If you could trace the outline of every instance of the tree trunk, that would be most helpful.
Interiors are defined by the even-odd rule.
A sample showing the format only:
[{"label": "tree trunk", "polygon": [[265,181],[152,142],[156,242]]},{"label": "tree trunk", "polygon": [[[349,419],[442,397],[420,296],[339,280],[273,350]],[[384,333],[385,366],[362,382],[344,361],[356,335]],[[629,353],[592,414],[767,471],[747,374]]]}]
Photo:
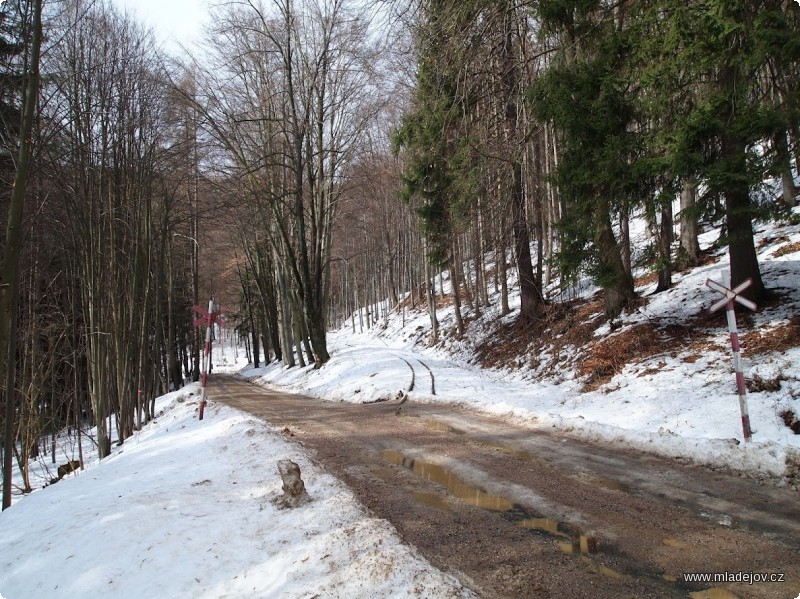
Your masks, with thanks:
[{"label": "tree trunk", "polygon": [[681,267],[687,267],[696,266],[700,260],[700,249],[698,239],[698,219],[696,211],[696,180],[687,180],[682,185],[680,197],[680,241],[678,262]]},{"label": "tree trunk", "polygon": [[779,163],[782,185],[782,191],[781,200],[790,208],[795,207],[797,203],[795,196],[796,191],[795,186],[787,140],[785,132],[780,132],[775,137],[775,147]]},{"label": "tree trunk", "polygon": [[15,177],[10,200],[0,287],[0,365],[0,380],[4,380],[6,385],[5,401],[3,481],[2,509],[10,508],[12,485],[12,450],[15,446],[14,426],[17,401],[15,391],[15,367],[16,309],[18,290],[19,268],[22,238],[22,222],[31,157],[32,135],[39,90],[39,64],[42,30],[42,0],[33,0],[32,4],[30,54],[24,98]]},{"label": "tree trunk", "polygon": [[609,319],[617,317],[623,310],[630,305],[634,297],[634,285],[632,277],[625,267],[619,246],[614,235],[609,209],[608,200],[597,200],[595,204],[595,234],[600,264],[600,282],[605,292],[605,313]]},{"label": "tree trunk", "polygon": [[519,319],[524,323],[532,322],[538,312],[540,297],[540,290],[536,287],[530,248],[530,239],[525,210],[525,200],[522,182],[522,172],[521,163],[515,161],[512,166],[513,171],[512,184],[512,213],[515,251],[520,287],[520,297],[521,305]]},{"label": "tree trunk", "polygon": [[432,270],[428,257],[427,246],[425,246],[424,251],[425,257],[426,289],[426,293],[429,316],[431,321],[431,344],[437,343],[439,339],[439,323],[436,315],[435,280],[435,276]]},{"label": "tree trunk", "polygon": [[[750,200],[749,189],[746,183],[738,181],[735,177],[729,177],[724,190],[726,210],[726,220],[729,244],[729,258],[731,274],[731,284],[735,287],[751,277],[752,285],[743,291],[742,295],[755,302],[761,300],[765,292],[755,247],[752,220],[754,211]],[[746,145],[744,141],[729,130],[724,133],[721,141],[722,159],[731,164],[735,172],[746,172]]]},{"label": "tree trunk", "polygon": [[659,278],[656,292],[666,291],[672,287],[672,268],[671,249],[674,235],[673,228],[673,220],[672,205],[671,201],[662,201],[660,219],[658,239],[659,257],[658,274]]},{"label": "tree trunk", "polygon": [[453,249],[450,264],[450,273],[452,294],[454,302],[454,312],[456,323],[456,330],[459,337],[463,336],[464,332],[464,325],[461,310],[461,286],[459,273],[461,272],[460,257],[458,250],[458,242],[457,237],[453,240]]}]

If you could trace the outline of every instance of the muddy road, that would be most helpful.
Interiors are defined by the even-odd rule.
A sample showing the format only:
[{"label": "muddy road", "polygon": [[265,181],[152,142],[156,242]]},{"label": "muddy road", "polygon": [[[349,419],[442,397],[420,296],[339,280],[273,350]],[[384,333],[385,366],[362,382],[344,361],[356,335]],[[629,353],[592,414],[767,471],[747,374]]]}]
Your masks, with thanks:
[{"label": "muddy road", "polygon": [[[682,597],[711,598],[740,597],[792,599],[800,595],[800,494],[738,476],[601,445],[584,443],[561,434],[532,431],[497,418],[456,406],[404,403],[398,412],[399,400],[367,405],[328,402],[265,390],[231,376],[215,375],[209,381],[208,398],[250,412],[309,449],[322,466],[348,484],[363,504],[388,521],[436,567],[452,573],[483,597],[581,597],[604,598]],[[685,582],[685,573],[714,573],[735,579],[755,574],[782,578],[784,582]]]}]

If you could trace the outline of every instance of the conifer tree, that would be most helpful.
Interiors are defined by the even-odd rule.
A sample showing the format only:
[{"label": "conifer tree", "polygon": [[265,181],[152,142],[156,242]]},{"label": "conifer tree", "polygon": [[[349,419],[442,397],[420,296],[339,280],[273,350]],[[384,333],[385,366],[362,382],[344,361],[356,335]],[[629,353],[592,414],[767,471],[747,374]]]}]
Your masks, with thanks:
[{"label": "conifer tree", "polygon": [[[643,76],[647,94],[652,99],[651,114],[660,114],[658,138],[665,156],[664,168],[676,178],[686,181],[697,178],[707,189],[703,198],[707,204],[718,199],[723,200],[732,283],[736,285],[750,277],[754,283],[745,293],[755,301],[764,295],[764,289],[753,239],[753,221],[759,213],[753,196],[788,149],[772,141],[785,138],[798,109],[797,85],[787,84],[800,56],[800,32],[797,9],[784,10],[777,0],[714,0],[703,3],[688,3],[675,0],[652,0],[639,5],[640,14],[659,35],[641,37],[637,42],[647,56]],[[775,84],[781,85],[786,93],[772,94]]]},{"label": "conifer tree", "polygon": [[561,38],[561,50],[558,58],[531,89],[530,100],[534,112],[540,119],[552,122],[562,135],[562,156],[555,177],[567,210],[559,224],[563,235],[562,246],[558,256],[563,276],[568,280],[587,266],[595,281],[605,292],[605,310],[608,317],[615,317],[632,302],[634,295],[633,279],[623,260],[620,244],[615,235],[613,217],[621,208],[643,196],[642,144],[632,90],[625,76],[630,53],[630,41],[609,16],[600,11],[600,2],[555,0],[540,4],[540,17],[546,30],[558,32]]}]

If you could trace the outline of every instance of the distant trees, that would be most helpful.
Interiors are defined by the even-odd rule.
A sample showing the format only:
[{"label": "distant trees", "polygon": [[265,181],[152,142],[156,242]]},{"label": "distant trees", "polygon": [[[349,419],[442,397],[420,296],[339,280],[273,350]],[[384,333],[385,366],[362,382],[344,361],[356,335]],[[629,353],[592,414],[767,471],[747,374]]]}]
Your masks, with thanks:
[{"label": "distant trees", "polygon": [[[343,171],[369,127],[375,90],[370,87],[369,74],[377,60],[368,38],[368,20],[344,0],[296,3],[278,0],[269,3],[251,2],[221,7],[216,15],[211,62],[196,67],[199,83],[195,104],[204,116],[204,127],[228,166],[223,183],[238,200],[233,223],[241,243],[242,269],[248,329],[268,333],[262,338],[274,354],[293,366],[295,357],[304,364],[303,354],[318,367],[329,359],[326,338],[329,299],[332,232],[343,184]],[[253,339],[255,353],[259,342]]]}]

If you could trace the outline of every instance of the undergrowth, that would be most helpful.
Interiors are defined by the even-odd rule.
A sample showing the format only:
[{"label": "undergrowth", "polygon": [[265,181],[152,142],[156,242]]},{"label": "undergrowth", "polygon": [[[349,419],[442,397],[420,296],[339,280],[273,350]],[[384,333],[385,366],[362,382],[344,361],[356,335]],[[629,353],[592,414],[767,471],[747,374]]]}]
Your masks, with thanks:
[{"label": "undergrowth", "polygon": [[[527,365],[538,376],[555,376],[566,367],[574,368],[583,383],[583,391],[595,390],[607,383],[626,367],[662,355],[674,358],[681,356],[684,362],[693,362],[708,351],[729,351],[718,339],[719,330],[726,326],[724,313],[709,313],[704,311],[683,324],[651,322],[624,327],[599,338],[594,333],[605,322],[602,300],[596,298],[546,306],[540,319],[531,325],[521,326],[517,323],[500,325],[475,348],[476,361],[484,367],[501,368],[520,368]],[[755,330],[742,335],[741,345],[748,356],[762,355],[774,351],[786,351],[800,343],[800,317],[793,317],[789,321],[765,330]],[[766,381],[755,377],[747,382],[752,390],[772,390],[781,381]],[[738,317],[742,329],[752,325],[751,316],[744,314]]]}]

